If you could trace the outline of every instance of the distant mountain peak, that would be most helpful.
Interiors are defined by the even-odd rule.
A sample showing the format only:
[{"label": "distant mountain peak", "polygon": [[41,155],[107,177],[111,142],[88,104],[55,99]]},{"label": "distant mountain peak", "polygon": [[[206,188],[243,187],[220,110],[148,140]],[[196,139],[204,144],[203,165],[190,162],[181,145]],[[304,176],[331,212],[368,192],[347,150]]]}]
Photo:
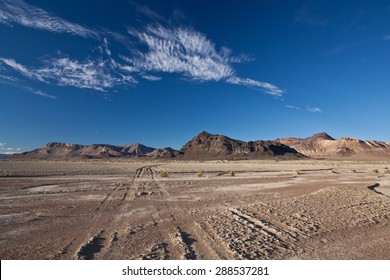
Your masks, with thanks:
[{"label": "distant mountain peak", "polygon": [[146,146],[139,143],[135,143],[128,146],[126,146],[127,150],[128,153],[132,155],[143,155],[151,152],[155,150],[155,148],[149,147]]},{"label": "distant mountain peak", "polygon": [[203,131],[201,132],[192,139],[198,138],[201,139],[212,137],[217,137],[221,136],[217,134],[212,134],[206,131]]},{"label": "distant mountain peak", "polygon": [[206,131],[203,131],[199,133],[198,136],[209,136],[213,134],[211,134]]},{"label": "distant mountain peak", "polygon": [[312,136],[308,138],[314,139],[318,139],[331,140],[335,140],[335,139],[325,132],[322,132],[315,134]]},{"label": "distant mountain peak", "polygon": [[69,144],[64,143],[60,142],[51,142],[47,143],[44,147],[57,147],[69,145]]}]

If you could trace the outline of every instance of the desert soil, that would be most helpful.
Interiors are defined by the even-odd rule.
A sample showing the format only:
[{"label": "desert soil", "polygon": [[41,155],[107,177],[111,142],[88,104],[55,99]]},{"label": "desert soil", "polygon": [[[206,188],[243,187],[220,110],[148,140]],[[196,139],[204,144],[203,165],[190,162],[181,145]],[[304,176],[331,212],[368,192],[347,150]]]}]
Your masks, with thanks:
[{"label": "desert soil", "polygon": [[206,162],[184,161],[77,162],[35,161],[18,161],[2,160],[0,164],[0,259],[390,259],[390,162],[304,160],[296,161],[211,161]]}]

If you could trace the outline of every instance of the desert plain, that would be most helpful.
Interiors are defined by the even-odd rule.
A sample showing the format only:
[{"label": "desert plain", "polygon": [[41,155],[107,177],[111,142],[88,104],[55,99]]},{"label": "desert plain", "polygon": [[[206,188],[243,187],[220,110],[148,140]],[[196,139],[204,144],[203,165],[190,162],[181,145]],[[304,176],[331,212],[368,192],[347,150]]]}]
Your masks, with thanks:
[{"label": "desert plain", "polygon": [[203,161],[145,160],[139,159],[127,161],[91,160],[60,161],[28,160],[0,160],[0,259],[240,259],[390,259],[390,161],[300,160],[251,160],[229,161],[225,160]]}]

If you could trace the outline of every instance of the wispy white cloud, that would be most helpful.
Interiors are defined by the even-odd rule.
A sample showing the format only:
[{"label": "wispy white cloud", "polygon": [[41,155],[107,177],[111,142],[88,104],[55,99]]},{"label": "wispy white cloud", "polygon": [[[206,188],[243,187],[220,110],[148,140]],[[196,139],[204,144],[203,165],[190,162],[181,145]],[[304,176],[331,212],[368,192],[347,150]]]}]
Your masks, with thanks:
[{"label": "wispy white cloud", "polygon": [[146,44],[148,48],[148,52],[144,53],[139,52],[137,56],[132,60],[133,65],[145,71],[152,71],[174,73],[181,73],[192,80],[205,81],[218,81],[233,75],[234,71],[221,55],[217,53],[213,43],[202,34],[194,30],[179,28],[171,30],[159,25],[152,26],[150,25],[142,32],[137,32],[134,34],[142,43]]},{"label": "wispy white cloud", "polygon": [[5,75],[0,74],[0,80],[2,80],[10,82],[17,82],[18,80],[17,78]]},{"label": "wispy white cloud", "polygon": [[18,152],[12,151],[4,151],[6,152],[2,152],[2,154],[9,155],[11,155],[16,153]]},{"label": "wispy white cloud", "polygon": [[316,107],[306,106],[306,110],[313,113],[320,113],[322,112],[321,108]]},{"label": "wispy white cloud", "polygon": [[255,58],[249,55],[245,54],[241,54],[237,56],[233,56],[233,51],[230,49],[224,46],[220,48],[220,54],[224,59],[226,62],[235,63],[245,63],[250,62],[255,60]]},{"label": "wispy white cloud", "polygon": [[62,86],[71,86],[79,88],[95,89],[96,90],[102,91],[106,88],[110,87],[114,81],[111,76],[104,71],[104,62],[99,63],[92,60],[81,62],[74,60],[64,57],[66,58],[51,59],[48,64],[43,68],[38,69],[35,71],[47,79]]},{"label": "wispy white cloud", "polygon": [[385,35],[383,39],[386,40],[390,40],[390,35]]},{"label": "wispy white cloud", "polygon": [[104,49],[106,55],[111,56],[111,50],[109,48],[109,44],[107,38],[104,37],[103,41],[103,45]]},{"label": "wispy white cloud", "polygon": [[134,5],[139,13],[154,21],[165,22],[169,21],[168,20],[162,16],[152,10],[148,7],[147,6],[143,6],[135,4]]},{"label": "wispy white cloud", "polygon": [[30,89],[31,92],[42,97],[50,98],[52,99],[56,99],[57,97],[46,93],[41,90],[35,90],[31,88],[26,88],[29,89]]},{"label": "wispy white cloud", "polygon": [[250,62],[255,61],[255,58],[253,56],[245,54],[241,54],[237,56],[234,56],[230,57],[228,61],[232,63],[246,63]]},{"label": "wispy white cloud", "polygon": [[282,96],[283,94],[283,90],[282,90],[276,86],[269,83],[262,82],[246,78],[241,78],[233,76],[234,77],[229,77],[226,82],[233,84],[242,85],[254,88],[262,89],[263,90],[267,93],[274,96]]},{"label": "wispy white cloud", "polygon": [[[0,83],[13,86],[14,87],[16,87],[28,92],[32,93],[39,96],[54,99],[58,98],[57,97],[46,93],[44,91],[35,89],[29,86],[24,85],[23,81],[19,79],[18,78],[5,76],[0,74]],[[0,65],[1,67],[1,63]]]},{"label": "wispy white cloud", "polygon": [[[203,34],[189,27],[183,27],[169,28],[160,24],[169,25],[169,21],[146,7],[136,7],[139,13],[157,22],[140,30],[129,28],[128,32],[132,37],[126,36],[108,31],[97,31],[55,16],[46,11],[31,5],[21,0],[0,0],[0,23],[11,25],[15,23],[32,28],[59,33],[66,33],[88,38],[95,38],[101,40],[101,45],[96,48],[100,50],[101,57],[78,60],[66,57],[45,59],[42,66],[30,67],[17,62],[11,58],[0,58],[0,65],[4,65],[27,78],[50,84],[102,91],[121,85],[135,85],[138,77],[151,81],[156,81],[162,79],[155,73],[178,73],[190,81],[205,82],[223,82],[262,90],[268,94],[275,96],[282,96],[284,92],[278,87],[272,84],[248,78],[240,78],[231,64],[249,62],[255,60],[251,56],[243,54],[234,56],[233,51],[226,47],[216,48],[214,43]],[[107,37],[118,41],[125,45],[131,52],[131,56],[123,56],[112,52]],[[55,98],[55,97],[40,91],[30,91],[44,97]],[[122,59],[121,64],[113,58],[118,57]],[[1,75],[0,79],[5,79],[10,76]]]},{"label": "wispy white cloud", "polygon": [[[108,89],[118,85],[132,85],[138,82],[131,76],[120,69],[120,65],[112,60],[98,60],[88,59],[82,62],[65,57],[48,60],[44,66],[40,68],[29,68],[11,59],[4,58],[0,58],[0,62],[2,62],[21,74],[29,78],[41,81],[42,82],[64,86],[71,86],[86,89],[91,89],[99,91],[105,91]],[[47,97],[53,97],[41,91],[32,91],[36,94]]]},{"label": "wispy white cloud", "polygon": [[251,79],[238,77],[230,63],[240,63],[250,61],[250,56],[241,56],[233,57],[230,49],[223,47],[220,52],[217,51],[214,44],[203,34],[193,29],[183,27],[170,29],[157,24],[147,26],[143,31],[139,31],[132,29],[128,29],[129,33],[137,38],[142,43],[148,47],[148,52],[143,52],[139,51],[135,52],[135,57],[125,60],[136,68],[146,72],[154,72],[177,73],[183,74],[187,78],[194,81],[219,81],[261,89],[267,93],[276,96],[281,96],[284,92],[276,86],[271,84]]},{"label": "wispy white cloud", "polygon": [[130,40],[129,36],[126,35],[128,34],[123,34],[111,31],[111,30],[106,29],[102,29],[102,33],[106,35],[108,37],[120,43],[128,49],[131,50],[134,48],[134,44],[133,40]]},{"label": "wispy white cloud", "polygon": [[38,73],[47,79],[62,86],[71,86],[79,88],[91,89],[99,91],[105,91],[110,88],[120,85],[132,85],[138,82],[130,75],[117,70],[117,64],[112,61],[114,60],[99,60],[87,59],[84,61],[73,60],[65,57],[65,58],[52,59],[45,67],[37,70]]},{"label": "wispy white cloud", "polygon": [[6,58],[1,58],[0,56],[0,62],[10,67],[21,74],[29,78],[38,80],[42,82],[46,82],[45,81],[42,76],[26,68],[26,67],[12,59]]},{"label": "wispy white cloud", "polygon": [[[307,106],[302,110],[305,110],[312,113],[321,113],[322,111],[322,109],[318,107]],[[293,105],[286,105],[285,107],[289,109],[296,110],[301,110],[301,107],[300,107]]]},{"label": "wispy white cloud", "polygon": [[141,77],[147,80],[152,81],[158,81],[162,79],[162,78],[157,76],[146,74],[141,74]]},{"label": "wispy white cloud", "polygon": [[21,0],[0,0],[0,23],[11,25],[14,23],[22,25],[27,27],[59,33],[66,33],[88,38],[98,38],[99,36],[98,32],[78,24],[70,22],[59,17],[55,16],[44,10],[31,5]]},{"label": "wispy white cloud", "polygon": [[300,107],[292,105],[286,105],[286,108],[297,110],[300,110]]},{"label": "wispy white cloud", "polygon": [[12,155],[12,154],[21,152],[22,149],[21,148],[17,148],[7,147],[6,143],[0,143],[0,152],[1,154]]}]

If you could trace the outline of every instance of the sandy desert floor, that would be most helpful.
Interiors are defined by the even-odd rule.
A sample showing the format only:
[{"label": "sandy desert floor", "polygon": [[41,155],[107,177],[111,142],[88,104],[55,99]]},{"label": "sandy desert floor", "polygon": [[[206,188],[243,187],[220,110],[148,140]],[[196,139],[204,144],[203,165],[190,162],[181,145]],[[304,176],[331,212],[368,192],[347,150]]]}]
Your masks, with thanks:
[{"label": "sandy desert floor", "polygon": [[[226,161],[193,162],[167,161],[95,162],[11,161],[0,161],[0,259],[390,259],[390,162],[337,161],[313,160],[289,161]],[[197,174],[201,169],[204,173],[199,178]],[[231,176],[230,171],[234,171],[235,176]]]}]

